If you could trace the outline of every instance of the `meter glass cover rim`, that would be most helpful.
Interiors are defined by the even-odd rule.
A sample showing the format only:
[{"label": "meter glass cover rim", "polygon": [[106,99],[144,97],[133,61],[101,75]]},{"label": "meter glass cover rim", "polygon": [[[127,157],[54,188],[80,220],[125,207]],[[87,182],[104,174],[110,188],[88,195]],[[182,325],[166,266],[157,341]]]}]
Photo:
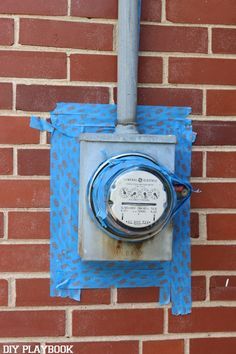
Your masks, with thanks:
[{"label": "meter glass cover rim", "polygon": [[[100,229],[114,239],[119,240],[130,242],[137,242],[152,238],[157,235],[166,226],[169,219],[170,219],[171,211],[173,207],[173,194],[174,192],[173,187],[169,180],[162,174],[157,170],[153,169],[149,166],[145,166],[145,171],[147,170],[160,178],[165,187],[167,186],[167,200],[168,211],[166,207],[164,212],[154,225],[159,227],[154,228],[153,224],[145,227],[145,232],[143,233],[141,228],[138,230],[125,225],[125,229],[119,221],[112,218],[108,210],[109,206],[108,202],[109,198],[107,196],[106,204],[108,208],[106,206],[107,215],[107,219],[111,224],[114,228],[109,227],[109,223],[107,227],[103,227],[99,219],[97,218],[92,197],[93,185],[95,181],[104,168],[109,164],[111,160],[118,159],[125,157],[129,157],[136,156],[144,158],[158,165],[157,161],[151,157],[145,154],[132,152],[113,156],[102,163],[100,165],[96,170],[91,179],[88,185],[88,205],[90,210],[90,215],[94,221],[99,227]],[[111,185],[117,176],[128,171],[141,169],[139,166],[135,167],[132,166],[124,171],[116,173],[110,184]],[[118,224],[122,230],[117,229]],[[135,235],[133,235],[133,230],[135,231]],[[164,213],[165,217],[163,218]]]}]

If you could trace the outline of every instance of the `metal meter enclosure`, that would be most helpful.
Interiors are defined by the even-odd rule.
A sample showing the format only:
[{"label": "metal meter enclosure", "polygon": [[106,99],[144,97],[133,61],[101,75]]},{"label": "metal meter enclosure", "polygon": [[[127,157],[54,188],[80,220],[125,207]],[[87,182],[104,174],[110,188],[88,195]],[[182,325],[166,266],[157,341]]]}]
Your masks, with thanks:
[{"label": "metal meter enclosure", "polygon": [[[176,140],[175,136],[165,135],[117,134],[104,134],[86,133],[80,135],[80,167],[79,242],[79,253],[82,259],[87,261],[104,260],[172,260],[172,247],[173,227],[171,222],[166,223],[169,218],[172,207],[172,196],[173,190],[161,173],[155,167],[157,162],[169,171],[174,173],[175,155],[175,146]],[[141,160],[139,164],[133,162]],[[102,184],[107,181],[106,185]]]}]

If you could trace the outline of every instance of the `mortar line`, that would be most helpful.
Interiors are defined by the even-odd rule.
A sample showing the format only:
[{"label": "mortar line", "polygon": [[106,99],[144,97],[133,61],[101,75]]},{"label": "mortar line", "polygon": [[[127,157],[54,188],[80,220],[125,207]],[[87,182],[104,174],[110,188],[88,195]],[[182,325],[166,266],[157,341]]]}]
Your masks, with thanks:
[{"label": "mortar line", "polygon": [[205,301],[210,301],[210,276],[208,275],[206,275],[206,297]]},{"label": "mortar line", "polygon": [[169,59],[170,58],[167,57],[163,58],[163,69],[162,78],[163,84],[168,85],[168,81],[169,67]]},{"label": "mortar line", "polygon": [[71,66],[70,57],[70,53],[67,53],[67,79],[70,83],[71,79]]},{"label": "mortar line", "polygon": [[67,14],[67,16],[71,16],[71,0],[68,0]]},{"label": "mortar line", "polygon": [[165,23],[166,21],[166,0],[162,0],[161,7],[161,25]]},{"label": "mortar line", "polygon": [[[13,46],[14,48],[19,45],[19,41],[20,29],[20,21],[19,17],[14,17],[14,44]],[[2,15],[1,16],[2,18]]]},{"label": "mortar line", "polygon": [[232,178],[214,177],[191,177],[190,180],[191,182],[196,183],[234,183],[236,182],[236,178]]},{"label": "mortar line", "polygon": [[40,353],[42,354],[46,354],[46,352],[43,348],[46,346],[46,342],[40,342]]},{"label": "mortar line", "polygon": [[[47,132],[45,131],[40,131],[40,145],[46,145],[47,143]],[[45,150],[45,146],[41,147],[39,148],[44,148]]]},{"label": "mortar line", "polygon": [[[219,90],[219,86],[221,91],[231,91],[236,89],[236,85],[224,84],[220,85],[207,83],[208,84],[201,83],[195,84],[191,83],[185,84],[187,83],[138,83],[138,88],[157,88],[190,89],[198,91],[205,89],[215,91]],[[2,77],[1,80],[2,83],[10,83],[14,82],[21,85],[31,85],[38,86],[36,85],[53,86],[59,86],[57,87],[68,85],[67,78],[63,79],[32,78],[8,77]],[[101,81],[70,81],[70,86],[73,87],[106,87],[108,86],[117,87],[117,82]],[[25,113],[39,113],[48,118],[50,113],[43,111],[31,111]],[[231,119],[235,117],[233,114],[229,116],[214,116],[223,119],[225,117]],[[164,59],[169,57],[169,55],[164,56],[159,57]],[[21,113],[25,111],[20,110],[16,110],[17,113]],[[191,115],[198,117],[198,114],[193,114]],[[12,110],[0,110],[4,111],[8,112]],[[215,117],[210,115],[207,117]]]},{"label": "mortar line", "polygon": [[206,88],[203,88],[202,93],[202,115],[205,116],[207,115],[207,92]]},{"label": "mortar line", "polygon": [[[61,305],[53,306],[41,306],[36,305],[34,306],[17,306],[17,308],[12,308],[8,307],[8,308],[1,307],[2,312],[9,312],[16,311],[21,312],[26,310],[29,311],[57,311],[59,310],[64,311],[68,310],[75,311],[81,311],[85,312],[89,311],[93,312],[100,311],[104,311],[104,312],[112,310],[118,311],[127,310],[152,310],[159,309],[161,312],[163,308],[158,304],[149,304],[145,303],[133,304],[116,304],[116,306],[112,305],[83,305],[78,302],[78,305],[68,306],[59,306]],[[193,308],[217,308],[221,307],[228,308],[236,308],[236,301],[195,301],[192,305]],[[171,304],[165,305],[167,309],[171,309]],[[168,336],[173,333],[163,333],[164,336]],[[17,279],[24,279],[22,278],[14,278]],[[34,279],[33,277],[28,279]]]},{"label": "mortar line", "polygon": [[236,152],[236,146],[215,146],[211,145],[213,146],[194,146],[192,147],[193,151],[197,151],[216,152]]},{"label": "mortar line", "polygon": [[113,89],[112,87],[109,87],[109,104],[114,104]]},{"label": "mortar line", "polygon": [[110,301],[112,305],[118,304],[117,303],[117,294],[118,296],[117,292],[117,288],[113,287],[110,289]]},{"label": "mortar line", "polygon": [[0,239],[0,241],[1,243],[8,239],[8,212],[4,211],[3,210],[4,224],[4,234],[3,238]]},{"label": "mortar line", "polygon": [[184,338],[184,353],[186,354],[190,354],[190,340],[188,338]]},{"label": "mortar line", "polygon": [[199,216],[199,229],[200,235],[199,240],[202,241],[206,242],[207,240],[207,227],[206,218],[206,214],[200,213]]},{"label": "mortar line", "polygon": [[3,245],[26,245],[24,246],[31,245],[48,245],[50,244],[50,240],[48,239],[18,239],[10,238],[12,239],[7,238],[9,239],[0,239],[0,244]]},{"label": "mortar line", "polygon": [[192,208],[191,211],[194,212],[209,214],[234,214],[236,213],[236,209],[235,208],[229,209],[231,208],[216,208],[218,209],[212,208]]},{"label": "mortar line", "polygon": [[9,283],[8,290],[9,288],[8,301],[8,305],[10,308],[14,308],[15,310],[16,304],[16,283],[15,278],[11,277],[8,282]]},{"label": "mortar line", "polygon": [[13,147],[13,176],[17,176],[18,174],[18,153],[17,148]]},{"label": "mortar line", "polygon": [[203,171],[202,176],[203,178],[207,178],[207,152],[205,151],[204,150],[203,155],[202,165]]},{"label": "mortar line", "polygon": [[70,309],[67,309],[66,312],[66,324],[65,333],[65,337],[70,338],[71,338],[73,334],[72,329],[72,311],[74,310]]},{"label": "mortar line", "polygon": [[8,175],[1,175],[0,178],[0,180],[6,180],[19,181],[26,180],[33,181],[42,180],[40,181],[50,180],[50,176],[40,175],[24,176],[16,175],[18,176]]},{"label": "mortar line", "polygon": [[[128,336],[129,335],[111,336],[97,336],[77,337],[65,338],[64,336],[52,337],[40,337],[40,341],[44,341],[48,343],[69,343],[76,342],[74,343],[93,342],[109,342],[132,341],[139,341],[140,339],[144,341],[169,340],[182,339],[187,338],[192,339],[205,338],[209,338],[209,333],[199,332],[195,332],[194,334],[188,333],[172,334],[167,336],[159,335],[142,335],[136,336],[132,335]],[[236,333],[231,331],[227,332],[214,332],[210,333],[210,338],[229,338],[233,337],[236,338]],[[39,337],[24,337],[24,341],[31,342],[39,342]],[[12,337],[10,341],[16,343],[22,341],[22,337]],[[0,343],[5,343],[10,338],[0,338]]]},{"label": "mortar line", "polygon": [[[31,19],[52,20],[56,21],[73,22],[80,22],[104,24],[113,24],[117,23],[117,19],[97,18],[91,18],[74,16],[60,15],[53,16],[49,15],[33,15],[21,14],[20,17],[22,18]],[[141,24],[153,25],[154,26],[162,25],[174,27],[201,27],[206,28],[210,25],[206,23],[202,24],[196,24],[185,22],[187,23],[177,23],[171,22],[169,21],[164,23],[149,21],[141,21]],[[211,24],[212,29],[213,28],[231,28],[236,29],[236,25],[215,24]],[[6,18],[11,18],[15,19],[18,15],[12,14],[1,14],[1,17]]]},{"label": "mortar line", "polygon": [[168,315],[168,308],[165,307],[164,310],[164,319],[163,324],[164,322],[163,330],[163,334],[168,334],[168,329],[169,323],[168,325],[169,320]]},{"label": "mortar line", "polygon": [[[45,52],[54,54],[57,53],[62,53],[66,54],[67,51],[70,54],[82,54],[89,55],[87,54],[95,55],[99,54],[100,55],[117,55],[116,51],[112,49],[108,50],[87,49],[79,48],[61,47],[37,45],[24,45],[18,44],[13,47],[12,53],[16,51],[25,52]],[[221,59],[236,60],[236,54],[228,53],[213,53],[211,54],[207,53],[189,52],[167,51],[161,51],[148,50],[144,51],[140,51],[138,55],[144,56],[157,57],[161,57],[186,58],[195,59],[193,58],[204,59],[202,58],[211,59]],[[9,51],[9,46],[5,45],[0,45],[0,49],[3,53],[3,51]],[[53,78],[50,80],[54,80]]]},{"label": "mortar line", "polygon": [[143,354],[143,341],[141,340],[139,340],[139,354]]},{"label": "mortar line", "polygon": [[16,82],[14,81],[10,82],[12,83],[12,110],[11,110],[14,115],[16,111]]},{"label": "mortar line", "polygon": [[32,208],[34,207],[30,208],[16,208],[12,207],[14,208],[0,208],[0,211],[5,212],[38,212],[36,213],[41,212],[49,212],[50,210],[50,208]]},{"label": "mortar line", "polygon": [[217,240],[212,240],[196,239],[192,239],[191,242],[192,245],[209,246],[235,246],[236,244],[236,240]]},{"label": "mortar line", "polygon": [[212,28],[210,25],[208,28],[208,54],[213,54],[212,49]]}]

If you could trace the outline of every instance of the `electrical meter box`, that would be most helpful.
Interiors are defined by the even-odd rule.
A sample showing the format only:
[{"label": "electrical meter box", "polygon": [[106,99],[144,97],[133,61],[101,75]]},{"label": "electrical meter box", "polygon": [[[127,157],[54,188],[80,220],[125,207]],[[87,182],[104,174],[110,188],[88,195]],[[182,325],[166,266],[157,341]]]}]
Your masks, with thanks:
[{"label": "electrical meter box", "polygon": [[174,174],[176,137],[169,135],[111,134],[84,133],[80,135],[80,174],[79,229],[79,254],[84,261],[109,261],[113,260],[124,261],[146,260],[151,261],[166,261],[172,259],[172,249],[173,227],[169,216],[173,208],[172,201],[171,188],[160,172],[154,167],[158,164]]}]

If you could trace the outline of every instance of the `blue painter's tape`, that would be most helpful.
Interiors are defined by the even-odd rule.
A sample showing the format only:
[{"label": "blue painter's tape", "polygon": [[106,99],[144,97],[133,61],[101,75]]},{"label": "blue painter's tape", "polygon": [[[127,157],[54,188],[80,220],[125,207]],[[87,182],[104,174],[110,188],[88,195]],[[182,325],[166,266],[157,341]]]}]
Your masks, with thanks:
[{"label": "blue painter's tape", "polygon": [[[51,236],[50,248],[51,270],[51,296],[69,297],[79,301],[81,288],[105,288],[113,286],[120,287],[144,287],[155,286],[160,287],[159,302],[164,305],[172,301],[172,312],[177,315],[191,312],[191,288],[189,218],[190,205],[188,199],[174,218],[173,260],[166,262],[145,262],[141,261],[131,262],[82,262],[77,251],[78,238],[79,170],[80,166],[79,161],[79,137],[82,132],[93,132],[112,133],[115,127],[116,119],[116,105],[58,103],[56,109],[51,114],[51,124],[34,117],[31,121],[31,126],[40,130],[44,129],[53,133],[51,137],[51,218],[50,222]],[[191,157],[191,149],[193,137],[191,122],[187,117],[192,109],[184,107],[171,107],[137,106],[137,121],[139,132],[143,134],[150,134],[175,135],[177,139],[175,161],[175,173],[177,177],[187,181],[190,175]]]},{"label": "blue painter's tape", "polygon": [[54,130],[53,126],[46,120],[42,119],[38,117],[32,116],[31,119],[30,123],[30,127],[33,128],[37,129],[41,131],[47,131],[52,133]]}]

